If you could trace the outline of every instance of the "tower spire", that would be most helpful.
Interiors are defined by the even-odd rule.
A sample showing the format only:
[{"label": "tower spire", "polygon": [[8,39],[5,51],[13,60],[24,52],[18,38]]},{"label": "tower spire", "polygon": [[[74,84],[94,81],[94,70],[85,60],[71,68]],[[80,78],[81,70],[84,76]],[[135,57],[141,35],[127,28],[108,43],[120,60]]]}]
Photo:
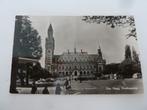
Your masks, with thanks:
[{"label": "tower spire", "polygon": [[52,24],[50,23],[48,30],[51,31],[53,31]]},{"label": "tower spire", "polygon": [[50,24],[48,30],[48,38],[52,38],[53,36],[53,31],[52,24]]},{"label": "tower spire", "polygon": [[99,44],[97,51],[98,49],[98,55],[101,59],[102,57],[102,53],[100,45]]}]

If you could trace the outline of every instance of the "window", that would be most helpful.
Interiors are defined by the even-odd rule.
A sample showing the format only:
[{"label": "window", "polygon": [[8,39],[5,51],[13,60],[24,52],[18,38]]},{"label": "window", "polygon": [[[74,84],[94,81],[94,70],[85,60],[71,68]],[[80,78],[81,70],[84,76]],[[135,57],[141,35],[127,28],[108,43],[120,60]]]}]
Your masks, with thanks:
[{"label": "window", "polygon": [[77,76],[77,71],[75,71],[75,76]]},{"label": "window", "polygon": [[68,72],[66,72],[66,75],[68,75]]},{"label": "window", "polygon": [[87,66],[87,70],[89,67],[90,66]]},{"label": "window", "polygon": [[62,69],[64,69],[64,66],[62,66]]},{"label": "window", "polygon": [[71,69],[71,66],[68,68]]},{"label": "window", "polygon": [[70,75],[72,75],[72,72],[70,72]]},{"label": "window", "polygon": [[63,77],[65,75],[63,71],[62,75],[63,73]]},{"label": "window", "polygon": [[91,70],[93,68],[91,64]]},{"label": "window", "polygon": [[102,71],[102,69],[103,68],[99,67],[99,71]]}]

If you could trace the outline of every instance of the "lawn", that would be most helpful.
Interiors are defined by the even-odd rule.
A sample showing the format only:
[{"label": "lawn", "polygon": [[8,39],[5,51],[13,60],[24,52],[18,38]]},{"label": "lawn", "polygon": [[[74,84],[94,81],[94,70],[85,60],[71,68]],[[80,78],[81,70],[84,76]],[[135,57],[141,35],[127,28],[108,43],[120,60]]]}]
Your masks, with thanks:
[{"label": "lawn", "polygon": [[78,81],[73,81],[71,85],[72,86],[72,90],[70,91],[74,91],[75,95],[76,93],[81,94],[134,94],[141,93],[143,92],[143,88],[142,79],[125,79],[123,80],[94,80],[84,81],[81,83]]}]

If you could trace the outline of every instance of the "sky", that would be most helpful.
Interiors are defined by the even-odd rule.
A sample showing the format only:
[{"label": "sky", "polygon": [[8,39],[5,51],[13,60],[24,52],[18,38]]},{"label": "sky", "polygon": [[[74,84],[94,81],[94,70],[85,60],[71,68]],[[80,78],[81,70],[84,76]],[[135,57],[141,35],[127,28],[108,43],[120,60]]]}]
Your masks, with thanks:
[{"label": "sky", "polygon": [[69,49],[69,51],[74,51],[75,47],[79,52],[82,48],[82,50],[89,53],[90,54],[97,54],[97,50],[100,45],[103,55],[103,56],[106,60],[106,63],[118,63],[124,60],[125,49],[125,45],[127,44],[134,47],[139,54],[138,48],[137,41],[133,38],[126,39],[126,34],[128,34],[128,30],[129,29],[120,27],[112,28],[110,27],[105,24],[87,23],[84,21],[82,21],[82,17],[80,16],[30,16],[30,18],[29,18],[32,23],[32,27],[36,29],[41,37],[41,42],[43,51],[43,55],[40,61],[43,68],[45,64],[45,38],[48,37],[47,34],[47,29],[51,23],[54,31],[53,36],[55,40],[55,54],[59,55],[65,52]]}]

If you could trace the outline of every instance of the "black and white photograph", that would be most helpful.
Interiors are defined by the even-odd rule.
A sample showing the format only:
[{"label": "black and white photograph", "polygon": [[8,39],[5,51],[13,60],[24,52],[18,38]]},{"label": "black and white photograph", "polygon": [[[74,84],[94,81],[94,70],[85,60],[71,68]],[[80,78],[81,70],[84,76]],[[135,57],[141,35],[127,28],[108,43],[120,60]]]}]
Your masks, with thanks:
[{"label": "black and white photograph", "polygon": [[38,16],[17,15],[15,18],[14,36],[13,45],[13,50],[11,68],[10,93],[17,94],[35,94],[58,95],[69,95],[104,94],[143,94],[143,85],[140,56],[135,22],[135,18],[132,16],[118,15],[120,16],[95,16],[97,15],[91,16]]}]

